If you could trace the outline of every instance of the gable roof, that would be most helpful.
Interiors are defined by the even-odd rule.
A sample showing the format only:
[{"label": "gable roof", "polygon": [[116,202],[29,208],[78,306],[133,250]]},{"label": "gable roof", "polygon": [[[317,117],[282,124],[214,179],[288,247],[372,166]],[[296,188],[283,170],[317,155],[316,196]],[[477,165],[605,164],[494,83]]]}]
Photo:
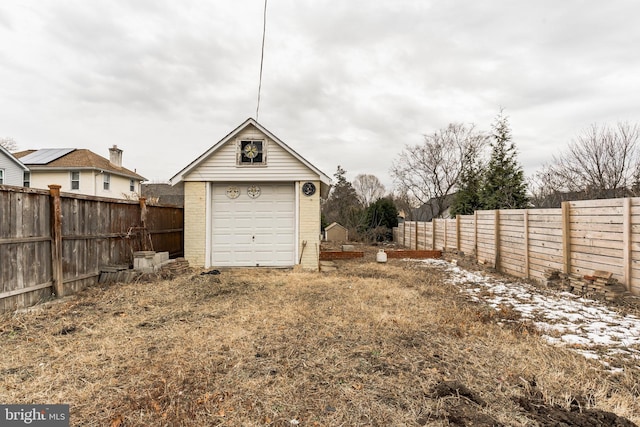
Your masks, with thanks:
[{"label": "gable roof", "polygon": [[[27,166],[33,171],[56,170],[80,170],[85,169],[106,171],[110,173],[142,181],[146,181],[146,178],[126,168],[113,164],[109,160],[86,149],[44,149],[42,150],[26,150],[14,154],[20,159],[24,159]],[[29,159],[35,159],[33,164],[29,163]],[[68,150],[65,155],[58,155]]]},{"label": "gable roof", "polygon": [[338,229],[347,230],[346,227],[345,227],[340,224],[336,222],[334,222],[332,223],[326,227],[325,228],[327,231],[335,227],[338,227]]},{"label": "gable roof", "polygon": [[0,153],[4,153],[6,157],[18,165],[23,171],[27,172],[30,170],[29,169],[25,164],[20,161],[18,157],[17,157],[6,149],[6,148],[1,145],[0,146]]},{"label": "gable roof", "polygon": [[276,143],[300,162],[319,176],[319,179],[322,185],[321,194],[327,194],[331,184],[331,179],[325,174],[306,160],[291,148],[251,117],[248,119],[205,152],[176,174],[170,180],[171,184],[175,185],[183,180],[186,175],[197,167],[210,156],[241,132],[245,128],[252,125],[274,142]]},{"label": "gable roof", "polygon": [[442,212],[439,211],[439,203],[437,198],[432,198],[418,208],[412,210],[412,216],[415,220],[420,221],[429,222],[433,220],[433,218],[439,218],[444,215],[448,215],[448,211],[454,201],[456,193],[444,195],[442,201]]}]

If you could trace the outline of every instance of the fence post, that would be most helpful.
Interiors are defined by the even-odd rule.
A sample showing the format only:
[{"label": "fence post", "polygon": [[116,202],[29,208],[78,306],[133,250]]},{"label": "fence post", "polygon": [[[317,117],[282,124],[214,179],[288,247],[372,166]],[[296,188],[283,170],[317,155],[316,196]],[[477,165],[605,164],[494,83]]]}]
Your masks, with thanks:
[{"label": "fence post", "polygon": [[423,248],[426,250],[430,248],[428,248],[427,231],[428,224],[427,222],[423,222],[424,226],[424,243],[425,247]]},{"label": "fence post", "polygon": [[476,260],[477,263],[479,259],[478,250],[478,211],[474,209],[474,252]]},{"label": "fence post", "polygon": [[56,184],[48,185],[50,192],[51,222],[51,233],[52,243],[51,250],[52,272],[52,276],[54,291],[57,297],[64,297],[62,250],[62,216],[60,192],[61,186]]},{"label": "fence post", "polygon": [[140,199],[139,197],[140,215],[140,219],[141,225],[142,227],[146,227],[147,210],[146,203],[146,198],[142,197]]},{"label": "fence post", "polygon": [[563,255],[563,273],[567,274],[571,274],[571,254],[570,231],[570,202],[565,201],[561,203],[562,217],[562,233]]},{"label": "fence post", "polygon": [[500,215],[500,211],[495,209],[494,214],[494,236],[495,258],[494,267],[496,271],[500,271]]},{"label": "fence post", "polygon": [[530,279],[530,272],[529,251],[529,237],[528,228],[529,230],[528,221],[528,209],[525,209],[523,213],[524,243],[524,268],[525,278]]},{"label": "fence post", "polygon": [[406,248],[406,228],[407,220],[403,221],[403,242],[402,244],[403,248]]},{"label": "fence post", "polygon": [[416,244],[416,250],[419,250],[418,235],[419,222],[417,220],[416,222],[415,238]]},{"label": "fence post", "polygon": [[632,230],[631,223],[631,198],[624,198],[623,201],[623,276],[624,284],[628,291],[632,290],[631,282],[632,280],[632,272],[631,268],[632,258],[631,259],[632,251],[632,243],[631,234]]},{"label": "fence post", "polygon": [[141,237],[141,249],[144,251],[153,250],[153,245],[149,244],[151,240],[151,237],[147,229],[147,223],[146,225],[147,217],[147,213],[146,198],[142,197],[139,200],[140,211]]},{"label": "fence post", "polygon": [[456,249],[459,253],[461,250],[461,242],[460,223],[461,225],[460,215],[456,215]]},{"label": "fence post", "polygon": [[436,250],[436,219],[434,218],[433,217],[431,221],[432,227],[432,239],[431,246],[432,250]]},{"label": "fence post", "polygon": [[448,227],[447,220],[445,219],[443,219],[444,227],[444,239],[443,248],[443,252],[446,252],[447,250],[447,244],[448,234],[447,236],[448,231]]}]

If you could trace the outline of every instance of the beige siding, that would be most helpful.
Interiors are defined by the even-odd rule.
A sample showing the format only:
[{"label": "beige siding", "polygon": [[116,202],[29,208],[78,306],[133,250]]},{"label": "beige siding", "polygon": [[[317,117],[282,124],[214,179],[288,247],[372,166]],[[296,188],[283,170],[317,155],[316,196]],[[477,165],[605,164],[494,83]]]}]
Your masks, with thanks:
[{"label": "beige siding", "polygon": [[[297,181],[317,179],[317,175],[277,143],[269,139],[262,133],[252,126],[248,126],[245,130],[239,133],[237,137],[229,141],[218,149],[185,177],[185,181],[255,181],[258,177],[259,181]],[[265,139],[267,162],[266,166],[238,166],[236,162],[237,146],[238,141],[248,139]]]},{"label": "beige siding", "polygon": [[[207,157],[201,157],[188,173],[179,177],[185,184],[185,256],[194,266],[206,266],[210,262],[205,230],[211,217],[206,207],[207,186],[213,183],[283,183],[295,184],[297,194],[295,198],[298,202],[296,216],[297,224],[295,236],[297,253],[291,263],[299,264],[305,269],[318,270],[318,264],[320,244],[320,202],[321,184],[318,172],[310,167],[286,146],[281,145],[280,141],[271,139],[251,123],[211,148]],[[237,160],[239,142],[243,140],[264,140],[263,153],[267,162],[263,165],[238,165]],[[299,187],[306,181],[314,182],[319,190],[312,197],[304,196]]]},{"label": "beige siding", "polygon": [[111,174],[110,183],[110,190],[103,190],[103,175],[98,173],[95,177],[96,181],[96,196],[116,198],[131,198],[134,194],[139,194],[139,182],[135,181],[133,186],[138,190],[133,192],[129,191],[130,185],[130,178],[128,178]]},{"label": "beige siding", "polygon": [[[32,171],[30,188],[48,189],[48,185],[53,184],[57,184],[61,186],[61,191],[80,194],[123,199],[133,195],[129,190],[130,178],[120,176],[111,174],[110,187],[108,191],[103,189],[103,177],[102,173],[92,170],[79,170],[80,174],[80,186],[79,190],[71,190],[71,176],[70,171]],[[140,185],[136,180],[135,185],[137,190],[136,193],[139,193]]]},{"label": "beige siding", "polygon": [[184,255],[191,265],[195,267],[205,267],[206,239],[206,205],[206,188],[209,183],[201,182],[185,182],[184,197],[185,202],[184,209]]},{"label": "beige siding", "polygon": [[332,242],[348,242],[347,234],[348,236],[347,230],[343,227],[335,226],[330,229],[326,229],[326,240]]},{"label": "beige siding", "polygon": [[[309,197],[300,193],[299,214],[299,250],[302,255],[301,264],[302,268],[312,270],[318,270],[319,266],[320,234],[321,219],[320,218],[320,199],[318,190],[313,196]],[[319,188],[320,182],[314,181],[315,185]],[[306,244],[303,252],[303,242],[306,241]]]},{"label": "beige siding", "polygon": [[48,189],[48,185],[55,184],[60,185],[63,192],[72,192],[78,194],[95,195],[95,188],[94,171],[88,171],[84,170],[80,172],[80,186],[79,190],[71,190],[71,179],[69,171],[31,171],[31,182],[30,186],[33,188]]}]

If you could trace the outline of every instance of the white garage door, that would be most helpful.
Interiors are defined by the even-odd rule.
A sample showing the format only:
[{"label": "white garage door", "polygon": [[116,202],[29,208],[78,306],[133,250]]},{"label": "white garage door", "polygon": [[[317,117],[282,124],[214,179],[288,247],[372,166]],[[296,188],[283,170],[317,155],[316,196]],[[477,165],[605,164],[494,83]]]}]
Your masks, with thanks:
[{"label": "white garage door", "polygon": [[254,186],[243,183],[233,183],[229,184],[212,184],[212,243],[211,253],[213,266],[291,266],[295,264],[295,196],[293,183],[261,183]]}]

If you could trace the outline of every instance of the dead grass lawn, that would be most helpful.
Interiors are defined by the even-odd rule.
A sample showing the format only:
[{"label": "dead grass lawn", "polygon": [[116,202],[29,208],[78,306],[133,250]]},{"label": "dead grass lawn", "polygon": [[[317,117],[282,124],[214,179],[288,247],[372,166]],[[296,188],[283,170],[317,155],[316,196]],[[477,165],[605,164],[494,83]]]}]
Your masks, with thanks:
[{"label": "dead grass lawn", "polygon": [[70,403],[72,425],[97,426],[202,426],[207,425],[300,426],[544,425],[527,404],[578,410],[592,408],[613,412],[637,423],[640,419],[639,372],[611,375],[597,364],[571,352],[546,345],[529,325],[511,321],[511,327],[499,326],[500,315],[465,300],[455,289],[444,284],[442,272],[394,260],[382,265],[366,259],[339,263],[339,272],[325,273],[259,269],[223,271],[220,276],[192,274],[174,280],[140,284],[119,284],[89,289],[74,297],[27,312],[0,316],[0,401],[7,403]]}]

